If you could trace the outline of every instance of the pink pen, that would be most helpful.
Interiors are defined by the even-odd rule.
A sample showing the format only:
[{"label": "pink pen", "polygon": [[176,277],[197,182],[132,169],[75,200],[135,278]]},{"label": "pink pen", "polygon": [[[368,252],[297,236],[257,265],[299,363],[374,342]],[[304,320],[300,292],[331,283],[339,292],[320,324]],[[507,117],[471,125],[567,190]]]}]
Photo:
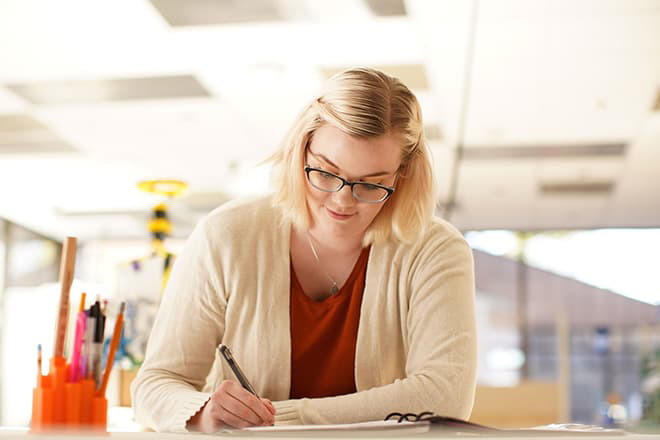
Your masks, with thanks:
[{"label": "pink pen", "polygon": [[82,379],[80,366],[81,350],[85,334],[86,314],[83,310],[77,314],[76,326],[71,367],[69,371],[69,382],[76,382]]}]

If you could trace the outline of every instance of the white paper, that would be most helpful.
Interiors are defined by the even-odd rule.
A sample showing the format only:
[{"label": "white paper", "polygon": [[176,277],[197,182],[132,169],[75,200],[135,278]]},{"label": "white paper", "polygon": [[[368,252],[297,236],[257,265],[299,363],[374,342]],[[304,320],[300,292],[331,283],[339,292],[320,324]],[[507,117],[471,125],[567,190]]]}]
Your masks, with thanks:
[{"label": "white paper", "polygon": [[420,432],[427,432],[429,429],[429,422],[412,422],[404,421],[400,423],[394,420],[386,421],[375,421],[347,424],[332,424],[310,425],[283,425],[260,427],[253,427],[245,428],[239,431],[262,432],[292,432],[315,431],[361,431],[384,430],[402,430]]}]

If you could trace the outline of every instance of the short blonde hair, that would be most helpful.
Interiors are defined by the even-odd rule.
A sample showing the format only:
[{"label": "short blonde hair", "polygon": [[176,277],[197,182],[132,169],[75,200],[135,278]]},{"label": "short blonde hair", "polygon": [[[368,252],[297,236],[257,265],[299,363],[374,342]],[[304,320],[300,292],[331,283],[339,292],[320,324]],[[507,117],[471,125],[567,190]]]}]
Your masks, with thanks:
[{"label": "short blonde hair", "polygon": [[279,149],[269,160],[273,162],[273,175],[277,189],[273,199],[274,205],[281,207],[286,217],[298,228],[308,229],[312,223],[305,196],[305,150],[315,131],[325,124],[331,124],[351,136],[367,138],[393,134],[401,143],[401,165],[395,191],[366,230],[363,245],[379,243],[393,238],[405,243],[410,243],[423,234],[432,219],[435,203],[435,190],[430,153],[424,135],[421,108],[414,94],[397,79],[371,68],[354,68],[339,73],[329,79],[322,94],[306,106],[289,131]]}]

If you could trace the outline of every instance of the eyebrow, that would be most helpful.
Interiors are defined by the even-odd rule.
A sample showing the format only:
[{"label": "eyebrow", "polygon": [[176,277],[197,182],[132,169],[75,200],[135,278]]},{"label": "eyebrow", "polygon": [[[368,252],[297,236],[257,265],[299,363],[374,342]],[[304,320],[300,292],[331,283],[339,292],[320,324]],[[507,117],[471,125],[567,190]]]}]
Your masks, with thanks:
[{"label": "eyebrow", "polygon": [[[324,161],[333,167],[339,170],[340,168],[330,160],[322,154],[318,154],[313,152],[308,147],[308,151],[315,157],[321,158]],[[394,174],[393,172],[381,171],[383,172],[370,173],[372,174],[364,175],[357,178],[362,178],[379,177]]]}]

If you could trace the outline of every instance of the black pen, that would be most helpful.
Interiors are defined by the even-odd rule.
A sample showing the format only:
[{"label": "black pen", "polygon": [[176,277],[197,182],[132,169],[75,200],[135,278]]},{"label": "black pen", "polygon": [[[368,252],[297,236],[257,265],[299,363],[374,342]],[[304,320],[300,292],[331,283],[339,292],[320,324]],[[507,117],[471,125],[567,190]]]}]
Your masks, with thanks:
[{"label": "black pen", "polygon": [[218,350],[229,366],[232,370],[234,374],[244,388],[258,398],[260,398],[234,359],[232,354],[229,348],[223,344],[219,344]]}]

